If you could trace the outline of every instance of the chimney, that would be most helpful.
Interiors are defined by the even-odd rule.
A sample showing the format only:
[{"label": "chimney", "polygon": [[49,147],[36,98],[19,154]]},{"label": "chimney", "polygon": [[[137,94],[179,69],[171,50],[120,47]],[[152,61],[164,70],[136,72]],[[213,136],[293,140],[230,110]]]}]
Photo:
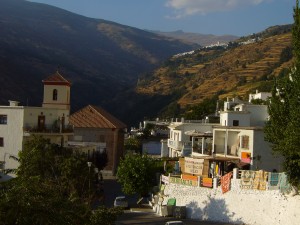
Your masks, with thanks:
[{"label": "chimney", "polygon": [[20,102],[16,101],[9,100],[9,106],[17,106],[20,104],[18,103]]}]

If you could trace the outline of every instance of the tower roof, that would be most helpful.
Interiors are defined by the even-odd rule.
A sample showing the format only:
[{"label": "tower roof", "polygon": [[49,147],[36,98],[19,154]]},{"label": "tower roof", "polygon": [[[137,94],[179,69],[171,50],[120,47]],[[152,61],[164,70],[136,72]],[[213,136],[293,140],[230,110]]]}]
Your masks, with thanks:
[{"label": "tower roof", "polygon": [[56,72],[48,77],[42,81],[44,84],[61,85],[66,85],[70,86],[71,84],[68,80],[63,77],[57,70]]},{"label": "tower roof", "polygon": [[74,127],[83,128],[112,128],[121,129],[126,128],[126,125],[122,122],[107,112],[103,109],[99,107],[89,105],[71,115],[70,116],[69,121]]}]

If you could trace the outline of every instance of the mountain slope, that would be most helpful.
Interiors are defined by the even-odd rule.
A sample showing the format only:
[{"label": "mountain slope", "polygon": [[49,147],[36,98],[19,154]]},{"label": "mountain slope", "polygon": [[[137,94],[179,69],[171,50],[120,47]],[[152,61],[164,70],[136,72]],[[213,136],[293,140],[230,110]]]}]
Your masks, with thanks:
[{"label": "mountain slope", "polygon": [[42,85],[41,80],[53,73],[59,67],[60,73],[73,82],[71,97],[73,111],[88,104],[100,105],[105,108],[117,108],[111,105],[111,99],[122,95],[123,91],[132,88],[136,83],[138,76],[154,68],[163,60],[177,53],[193,49],[195,45],[188,44],[141,30],[111,22],[103,20],[84,17],[52,6],[20,0],[0,0],[0,78],[2,86],[0,90],[0,104],[7,104],[8,99],[20,100],[22,104],[40,105],[42,101]]},{"label": "mountain slope", "polygon": [[239,38],[238,37],[233,35],[222,35],[220,36],[208,34],[202,34],[196,33],[184,32],[180,30],[177,31],[171,32],[152,31],[154,32],[154,33],[177,39],[184,41],[188,43],[194,43],[202,46],[206,46],[218,43],[227,43],[235,40]]},{"label": "mountain slope", "polygon": [[[257,88],[261,91],[266,91],[270,90],[274,77],[283,75],[292,64],[292,54],[290,26],[289,29],[280,32],[268,33],[268,35],[264,32],[252,39],[252,37],[246,37],[234,43],[226,48],[221,47],[205,48],[200,49],[191,54],[174,57],[166,61],[164,65],[154,71],[152,75],[140,79],[136,89],[139,94],[168,96],[177,94],[177,97],[173,103],[179,104],[182,110],[188,106],[199,104],[205,99],[218,95],[221,99],[230,96],[238,95],[243,98],[247,98],[249,93]],[[282,31],[281,26],[275,29]]]}]

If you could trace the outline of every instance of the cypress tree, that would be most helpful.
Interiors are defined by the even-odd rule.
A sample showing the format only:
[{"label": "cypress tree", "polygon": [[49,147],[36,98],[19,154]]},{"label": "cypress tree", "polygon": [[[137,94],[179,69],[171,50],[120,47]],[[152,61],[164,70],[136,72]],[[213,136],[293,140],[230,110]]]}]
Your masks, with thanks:
[{"label": "cypress tree", "polygon": [[292,38],[294,62],[289,74],[284,78],[275,80],[275,83],[272,92],[272,96],[268,108],[270,117],[265,128],[266,140],[272,143],[272,148],[274,152],[284,156],[284,161],[283,166],[288,176],[289,182],[295,187],[299,186],[300,182],[300,103],[300,19],[299,0],[296,0],[296,5],[294,8],[294,23],[292,29]]}]

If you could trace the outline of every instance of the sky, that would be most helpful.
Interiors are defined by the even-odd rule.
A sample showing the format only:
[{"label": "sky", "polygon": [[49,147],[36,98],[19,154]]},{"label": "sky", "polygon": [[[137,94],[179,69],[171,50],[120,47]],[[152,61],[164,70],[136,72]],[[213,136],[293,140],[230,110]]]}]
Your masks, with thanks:
[{"label": "sky", "polygon": [[48,4],[88,17],[107,20],[145,30],[162,31],[168,32],[180,30],[187,32],[206,34],[223,35],[228,34],[240,36],[244,36],[262,31],[271,26],[289,24],[293,23],[293,8],[296,4],[296,0],[31,0],[29,1]]}]

